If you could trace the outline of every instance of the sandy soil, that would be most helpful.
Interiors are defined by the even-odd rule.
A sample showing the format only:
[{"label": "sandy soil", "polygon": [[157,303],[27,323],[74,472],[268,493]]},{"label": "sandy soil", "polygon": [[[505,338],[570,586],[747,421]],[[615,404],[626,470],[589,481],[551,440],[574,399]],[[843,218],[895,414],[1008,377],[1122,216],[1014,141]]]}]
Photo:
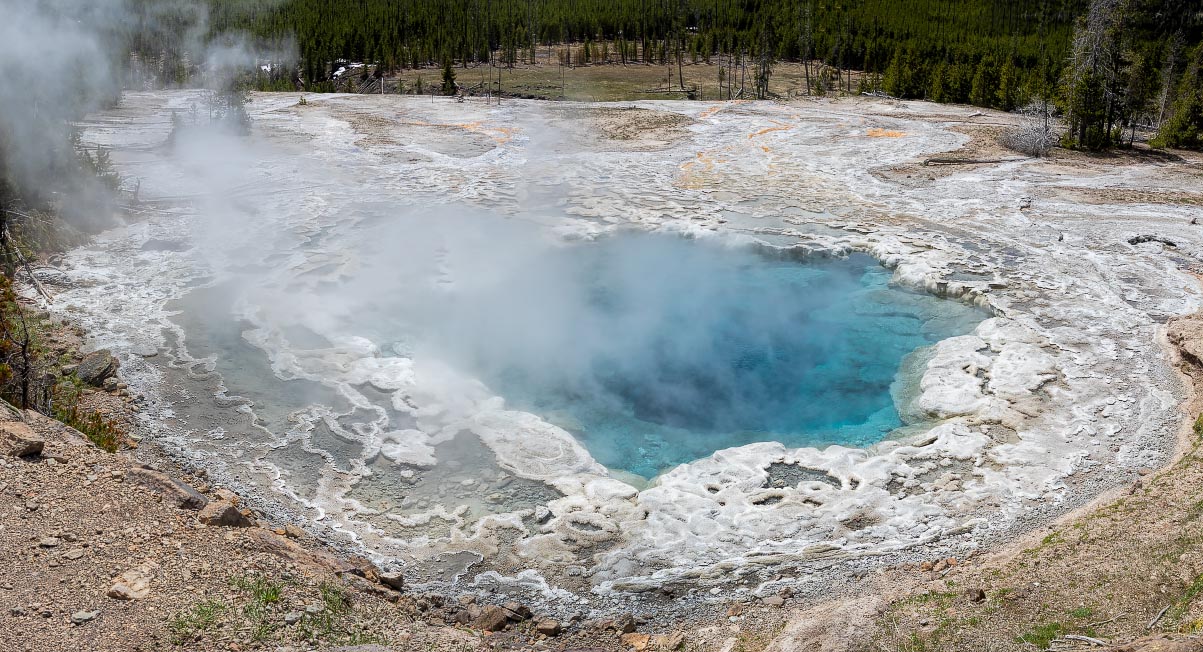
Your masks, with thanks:
[{"label": "sandy soil", "polygon": [[[0,630],[7,634],[6,650],[26,652],[73,649],[103,651],[256,649],[270,642],[314,649],[342,644],[371,642],[426,649],[462,649],[479,644],[479,634],[426,624],[416,596],[405,596],[353,574],[353,562],[338,559],[308,541],[300,543],[252,515],[249,528],[206,525],[198,520],[198,510],[178,506],[179,492],[165,475],[147,470],[128,454],[109,454],[94,447],[76,432],[32,412],[23,417],[47,442],[41,456],[0,459],[0,487],[6,507],[0,513],[0,554],[6,561],[0,569]],[[187,480],[214,501],[233,497],[195,477]],[[22,418],[6,410],[1,428]]]}]

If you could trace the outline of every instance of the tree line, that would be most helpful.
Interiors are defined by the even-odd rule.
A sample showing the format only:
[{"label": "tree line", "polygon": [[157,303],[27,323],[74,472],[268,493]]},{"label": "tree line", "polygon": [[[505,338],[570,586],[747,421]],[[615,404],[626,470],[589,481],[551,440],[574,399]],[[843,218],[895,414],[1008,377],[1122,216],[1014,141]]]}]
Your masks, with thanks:
[{"label": "tree line", "polygon": [[377,77],[408,68],[534,63],[538,48],[580,43],[560,52],[560,63],[583,65],[602,60],[626,65],[707,63],[720,56],[754,64],[758,98],[768,95],[768,77],[775,61],[803,61],[808,91],[834,87],[853,92],[850,70],[862,72],[857,90],[903,98],[962,103],[1013,111],[1036,99],[1054,103],[1069,120],[1066,145],[1097,149],[1132,140],[1138,127],[1157,129],[1160,145],[1200,147],[1200,43],[1203,39],[1203,3],[1195,0],[621,0],[209,0],[212,33],[245,31],[272,43],[295,42],[301,64],[260,74],[257,86],[268,91],[300,87],[313,91],[336,90],[341,63],[364,62]]}]

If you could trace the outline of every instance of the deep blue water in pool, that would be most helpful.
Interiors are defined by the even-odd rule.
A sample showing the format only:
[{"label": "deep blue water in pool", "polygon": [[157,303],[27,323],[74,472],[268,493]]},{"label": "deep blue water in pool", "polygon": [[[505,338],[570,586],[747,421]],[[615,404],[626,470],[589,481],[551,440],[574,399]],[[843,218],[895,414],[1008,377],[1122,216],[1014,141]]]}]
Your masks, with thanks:
[{"label": "deep blue water in pool", "polygon": [[721,449],[761,441],[779,441],[791,446],[841,444],[866,447],[903,424],[891,393],[904,357],[941,339],[970,331],[985,315],[962,304],[889,287],[891,273],[866,254],[805,264],[768,258],[747,247],[735,248],[666,236],[628,235],[546,251],[495,271],[494,284],[504,288],[504,304],[484,302],[489,314],[458,314],[457,319],[477,321],[455,341],[456,355],[513,407],[534,412],[574,433],[603,465],[648,477]]}]

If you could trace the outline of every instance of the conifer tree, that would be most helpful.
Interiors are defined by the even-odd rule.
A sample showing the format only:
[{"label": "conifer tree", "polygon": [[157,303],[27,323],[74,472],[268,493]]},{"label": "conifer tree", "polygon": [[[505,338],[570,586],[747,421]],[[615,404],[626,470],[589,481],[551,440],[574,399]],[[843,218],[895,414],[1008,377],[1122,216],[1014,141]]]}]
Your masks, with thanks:
[{"label": "conifer tree", "polygon": [[1153,144],[1159,146],[1194,148],[1203,148],[1203,43],[1194,48],[1189,67],[1179,83],[1177,98],[1173,105],[1171,117],[1161,129]]},{"label": "conifer tree", "polygon": [[444,57],[442,77],[442,95],[455,95],[457,91],[456,81],[456,76],[452,64],[452,59],[449,57]]}]

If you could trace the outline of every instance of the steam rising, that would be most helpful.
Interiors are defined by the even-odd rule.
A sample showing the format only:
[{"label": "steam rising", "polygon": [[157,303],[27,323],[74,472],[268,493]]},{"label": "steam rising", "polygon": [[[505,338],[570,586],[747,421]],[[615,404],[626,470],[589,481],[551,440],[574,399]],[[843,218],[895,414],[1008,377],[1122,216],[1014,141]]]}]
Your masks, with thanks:
[{"label": "steam rising", "polygon": [[47,182],[46,175],[59,173],[71,156],[67,137],[68,121],[115,98],[118,88],[116,30],[125,14],[124,0],[0,0],[0,61],[5,62],[0,68],[0,144],[3,157],[15,179],[24,186]]},{"label": "steam rising", "polygon": [[[593,242],[562,242],[542,227],[454,205],[366,219],[338,249],[356,252],[353,261],[250,291],[243,304],[257,307],[253,320],[270,331],[287,332],[297,323],[333,342],[362,337],[380,347],[379,355],[413,358],[422,383],[450,383],[452,378],[479,379],[516,409],[534,412],[577,434],[603,464],[651,476],[673,464],[703,457],[716,449],[758,441],[784,441],[798,445],[835,441],[867,446],[901,424],[890,391],[901,359],[916,348],[967,329],[977,319],[963,306],[885,288],[890,274],[866,256],[811,265],[768,260],[747,245],[687,240],[673,235],[619,234]],[[305,337],[296,337],[291,348],[312,347]]]},{"label": "steam rising", "polygon": [[[291,51],[270,50],[237,33],[210,39],[206,4],[179,0],[0,0],[0,58],[5,64],[0,69],[0,173],[7,173],[28,196],[45,196],[48,188],[65,188],[68,195],[58,197],[60,207],[68,216],[85,214],[97,199],[96,181],[78,173],[71,123],[85,114],[118,103],[123,89],[199,83],[213,89],[227,89],[237,74],[250,70],[261,60],[296,60]],[[127,179],[127,187],[137,183]]]}]

